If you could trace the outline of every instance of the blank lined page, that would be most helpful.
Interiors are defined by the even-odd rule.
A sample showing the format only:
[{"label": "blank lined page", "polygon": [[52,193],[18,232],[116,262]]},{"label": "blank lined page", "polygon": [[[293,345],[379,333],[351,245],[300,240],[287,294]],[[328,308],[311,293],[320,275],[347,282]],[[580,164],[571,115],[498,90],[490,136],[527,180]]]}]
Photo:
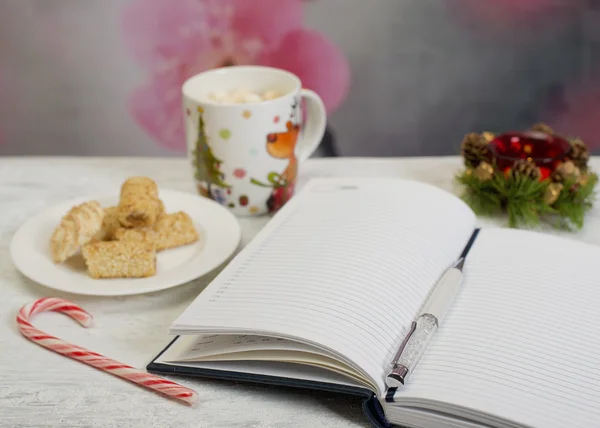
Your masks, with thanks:
[{"label": "blank lined page", "polygon": [[295,197],[209,286],[173,325],[173,332],[224,333],[271,335],[301,340],[345,357],[348,364],[359,368],[382,389],[384,375],[393,354],[432,286],[446,268],[455,261],[473,232],[475,217],[464,203],[450,194],[428,185],[391,179],[320,179],[308,184],[304,191]]},{"label": "blank lined page", "polygon": [[[308,353],[315,352],[312,346],[294,341],[266,336],[244,335],[201,335],[177,356],[172,362],[198,359],[217,355],[221,356],[234,354],[242,352],[265,351],[296,351]],[[322,350],[319,354],[324,355],[328,355]]]},{"label": "blank lined page", "polygon": [[208,362],[179,362],[173,363],[178,357],[197,338],[194,336],[181,336],[161,355],[155,361],[156,363],[198,369],[206,369],[228,373],[229,372],[246,373],[254,376],[258,375],[305,380],[330,384],[330,386],[341,385],[364,388],[364,384],[332,371],[308,365],[300,366],[296,364],[270,361],[230,361]]},{"label": "blank lined page", "polygon": [[524,231],[495,229],[481,231],[466,261],[464,285],[454,305],[406,388],[396,393],[396,400],[420,398],[443,401],[507,419],[524,426],[537,428],[600,427],[600,247],[553,236]]}]

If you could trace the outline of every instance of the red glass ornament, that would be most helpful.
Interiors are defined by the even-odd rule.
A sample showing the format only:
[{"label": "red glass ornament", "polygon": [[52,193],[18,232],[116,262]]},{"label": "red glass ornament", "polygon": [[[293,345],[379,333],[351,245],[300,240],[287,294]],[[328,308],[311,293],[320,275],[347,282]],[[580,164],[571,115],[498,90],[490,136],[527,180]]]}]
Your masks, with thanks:
[{"label": "red glass ornament", "polygon": [[542,180],[548,178],[552,171],[563,161],[567,158],[572,149],[570,143],[565,139],[556,135],[550,135],[533,131],[526,132],[510,132],[496,136],[489,144],[492,153],[496,161],[498,168],[504,171],[510,170],[515,161],[522,159],[527,159],[532,161],[540,168]]}]

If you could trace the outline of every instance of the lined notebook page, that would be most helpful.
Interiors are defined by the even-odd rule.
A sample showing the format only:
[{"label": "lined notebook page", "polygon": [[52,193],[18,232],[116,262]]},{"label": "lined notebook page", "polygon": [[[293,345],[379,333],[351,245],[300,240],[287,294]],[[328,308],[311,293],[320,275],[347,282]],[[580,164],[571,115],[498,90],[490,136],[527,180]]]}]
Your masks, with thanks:
[{"label": "lined notebook page", "polygon": [[407,398],[424,398],[474,409],[530,427],[543,428],[600,427],[600,247],[532,232],[494,229],[481,231],[467,259],[464,284],[454,305],[406,388],[395,395],[397,401]]},{"label": "lined notebook page", "polygon": [[173,325],[172,331],[205,333],[232,332],[243,334],[273,335],[301,340],[344,356],[350,365],[360,368],[382,391],[384,375],[392,356],[432,286],[446,268],[456,260],[472,233],[475,222],[474,216],[464,203],[448,193],[428,185],[389,179],[320,179],[311,183],[276,215],[266,227],[208,287]]},{"label": "lined notebook page", "polygon": [[232,372],[245,373],[253,375],[273,376],[307,381],[320,382],[336,385],[342,385],[361,388],[364,388],[364,384],[353,380],[347,377],[331,371],[307,365],[301,366],[290,363],[284,363],[269,361],[265,362],[261,361],[201,362],[177,362],[173,364],[181,353],[185,351],[196,338],[193,336],[180,336],[163,354],[156,359],[155,363],[198,369],[204,369],[213,370],[217,372]]},{"label": "lined notebook page", "polygon": [[[217,355],[230,357],[231,359],[235,359],[235,354],[259,351],[283,351],[292,352],[296,351],[305,352],[314,352],[314,348],[309,345],[296,342],[280,338],[275,338],[267,336],[243,335],[199,335],[196,340],[191,342],[189,347],[181,352],[173,362],[180,361],[199,359]],[[334,355],[329,355],[324,351],[319,351],[320,354],[332,357]]]}]

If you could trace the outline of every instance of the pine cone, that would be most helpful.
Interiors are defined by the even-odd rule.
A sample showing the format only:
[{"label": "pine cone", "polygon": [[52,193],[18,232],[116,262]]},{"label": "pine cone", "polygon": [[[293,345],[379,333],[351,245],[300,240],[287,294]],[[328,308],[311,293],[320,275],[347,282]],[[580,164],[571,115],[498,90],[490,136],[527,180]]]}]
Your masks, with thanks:
[{"label": "pine cone", "polygon": [[544,123],[538,123],[531,127],[532,132],[533,131],[540,132],[551,135],[554,133],[553,129]]},{"label": "pine cone", "polygon": [[571,161],[567,161],[560,164],[552,173],[550,177],[553,182],[562,183],[568,180],[578,180],[581,176],[581,172],[579,168]]},{"label": "pine cone", "polygon": [[541,176],[541,172],[535,163],[522,159],[515,161],[510,171],[511,176],[515,179],[519,177],[526,177],[535,180],[539,180]]},{"label": "pine cone", "polygon": [[482,135],[475,133],[469,133],[464,137],[461,148],[462,148],[462,155],[467,165],[474,168],[478,166],[482,161],[486,159],[489,153],[488,143],[483,137]]},{"label": "pine cone", "polygon": [[589,158],[589,153],[587,147],[583,141],[578,139],[571,140],[572,147],[572,151],[569,157],[578,168],[582,171],[586,171]]}]

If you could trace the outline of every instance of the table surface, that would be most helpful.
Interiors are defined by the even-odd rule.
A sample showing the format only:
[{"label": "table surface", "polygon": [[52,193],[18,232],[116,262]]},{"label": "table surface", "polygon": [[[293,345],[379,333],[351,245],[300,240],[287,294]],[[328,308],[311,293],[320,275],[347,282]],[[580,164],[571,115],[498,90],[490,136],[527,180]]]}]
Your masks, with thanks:
[{"label": "table surface", "polygon": [[[155,178],[160,187],[194,192],[190,170],[185,159],[128,158],[0,158],[0,425],[8,427],[120,427],[131,426],[193,428],[218,426],[237,427],[369,427],[357,400],[320,393],[214,381],[173,378],[197,391],[200,397],[200,405],[190,408],[48,351],[29,342],[19,334],[14,317],[22,305],[43,296],[65,297],[80,305],[94,315],[95,325],[85,330],[66,317],[55,314],[39,314],[34,323],[47,332],[135,367],[142,367],[168,342],[167,329],[170,324],[205,287],[210,278],[203,278],[165,291],[130,297],[108,298],[77,296],[53,291],[27,280],[12,266],[9,254],[9,243],[16,229],[29,217],[45,207],[66,199],[112,191],[130,175],[146,175]],[[379,176],[409,178],[427,182],[457,193],[452,177],[461,166],[459,157],[368,159],[363,158],[311,159],[301,166],[299,187],[311,177],[336,176]],[[574,233],[556,232],[600,245],[600,207],[595,207],[588,215],[584,229]],[[264,217],[240,219],[243,230],[243,245],[247,244],[270,218]],[[505,227],[502,223],[480,218],[480,226]],[[600,157],[591,160],[594,170],[600,170]]]}]

